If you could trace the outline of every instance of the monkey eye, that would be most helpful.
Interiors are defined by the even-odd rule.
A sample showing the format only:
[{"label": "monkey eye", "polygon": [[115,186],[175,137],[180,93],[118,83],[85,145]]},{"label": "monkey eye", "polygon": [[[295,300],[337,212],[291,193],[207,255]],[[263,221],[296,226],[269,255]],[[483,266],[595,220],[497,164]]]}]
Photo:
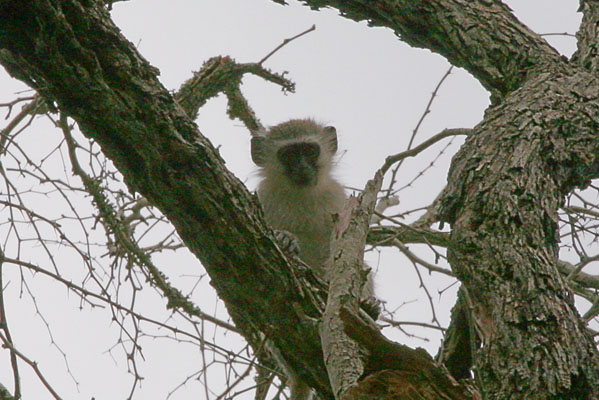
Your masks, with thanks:
[{"label": "monkey eye", "polygon": [[320,146],[315,143],[305,143],[303,146],[302,151],[303,153],[306,157],[311,163],[315,164],[320,154]]},{"label": "monkey eye", "polygon": [[283,164],[297,164],[302,158],[312,165],[316,166],[320,152],[320,147],[317,143],[303,142],[286,146],[280,149],[277,154]]}]

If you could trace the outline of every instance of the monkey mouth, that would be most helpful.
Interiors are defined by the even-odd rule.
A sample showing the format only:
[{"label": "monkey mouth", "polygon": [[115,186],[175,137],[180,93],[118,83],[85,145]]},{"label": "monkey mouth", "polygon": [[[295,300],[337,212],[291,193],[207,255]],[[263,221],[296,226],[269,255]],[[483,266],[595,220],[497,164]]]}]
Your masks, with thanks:
[{"label": "monkey mouth", "polygon": [[315,186],[317,182],[316,174],[312,171],[289,171],[288,175],[287,175],[291,182],[298,186],[303,187]]},{"label": "monkey mouth", "polygon": [[292,182],[298,186],[302,187],[306,187],[315,186],[316,184],[316,180],[309,177],[298,177],[294,179],[292,177]]}]

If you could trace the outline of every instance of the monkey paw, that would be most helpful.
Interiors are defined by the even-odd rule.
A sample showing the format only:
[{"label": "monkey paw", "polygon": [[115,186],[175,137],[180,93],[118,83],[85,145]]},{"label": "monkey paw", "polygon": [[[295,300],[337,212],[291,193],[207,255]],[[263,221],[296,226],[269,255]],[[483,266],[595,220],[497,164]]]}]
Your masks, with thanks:
[{"label": "monkey paw", "polygon": [[360,300],[360,307],[375,321],[377,320],[381,312],[381,302],[375,296],[369,296]]},{"label": "monkey paw", "polygon": [[290,232],[283,230],[275,230],[274,234],[280,247],[283,252],[290,256],[299,257],[300,251],[299,241],[295,235]]}]

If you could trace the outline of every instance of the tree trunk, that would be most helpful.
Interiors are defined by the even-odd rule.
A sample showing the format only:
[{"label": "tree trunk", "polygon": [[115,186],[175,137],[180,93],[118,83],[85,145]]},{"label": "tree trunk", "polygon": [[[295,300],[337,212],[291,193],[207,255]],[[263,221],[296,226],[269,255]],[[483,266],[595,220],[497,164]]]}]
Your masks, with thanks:
[{"label": "tree trunk", "polygon": [[473,301],[477,322],[482,333],[483,349],[476,359],[476,368],[489,399],[552,398],[589,399],[598,397],[599,363],[596,347],[574,306],[572,294],[558,271],[558,236],[557,211],[566,193],[577,186],[582,186],[599,172],[597,125],[589,116],[599,117],[597,79],[592,74],[557,69],[552,72],[539,72],[498,106],[488,111],[486,117],[455,158],[450,173],[451,181],[444,194],[444,218],[452,224],[449,258],[453,270],[466,287]]}]

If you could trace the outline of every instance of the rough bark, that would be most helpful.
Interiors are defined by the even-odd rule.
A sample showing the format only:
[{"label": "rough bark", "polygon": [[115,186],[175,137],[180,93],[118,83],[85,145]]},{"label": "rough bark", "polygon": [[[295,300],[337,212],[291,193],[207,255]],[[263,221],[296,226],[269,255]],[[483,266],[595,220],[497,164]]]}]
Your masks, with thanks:
[{"label": "rough bark", "polygon": [[507,6],[498,1],[428,0],[299,0],[313,8],[330,7],[338,9],[343,16],[358,21],[367,20],[370,25],[389,27],[405,42],[415,47],[425,48],[444,56],[452,64],[466,69],[492,94],[492,98],[497,101],[508,93],[518,88],[527,77],[529,70],[537,66],[554,62],[560,58],[559,54],[543,39],[518,21]]},{"label": "rough bark", "polygon": [[335,234],[332,241],[331,274],[327,304],[320,326],[320,330],[323,352],[332,388],[336,398],[342,398],[349,388],[355,385],[364,372],[364,365],[360,352],[360,346],[345,334],[343,322],[340,317],[342,308],[352,309],[356,314],[359,310],[359,304],[367,278],[363,270],[364,258],[364,248],[370,219],[376,205],[377,195],[380,190],[384,174],[380,173],[367,184],[367,188],[357,197],[351,197],[344,208],[339,214],[339,219],[335,225]]},{"label": "rough bark", "polygon": [[572,57],[572,61],[592,73],[596,74],[599,70],[599,45],[597,41],[599,37],[599,3],[592,1],[580,0],[580,6],[579,11],[583,11],[583,18],[580,29],[577,33],[578,43],[578,48],[576,52]]},{"label": "rough bark", "polygon": [[483,348],[475,362],[489,399],[550,398],[589,399],[599,396],[599,359],[596,348],[573,304],[572,295],[558,271],[558,236],[557,213],[565,194],[576,187],[582,187],[599,174],[599,141],[596,136],[599,126],[599,83],[596,76],[567,66],[539,72],[519,89],[506,98],[501,105],[487,111],[486,117],[453,160],[449,183],[444,196],[444,218],[452,224],[449,258],[453,270],[471,294],[479,326],[483,334]]},{"label": "rough bark", "polygon": [[345,326],[345,331],[349,337],[359,343],[369,354],[365,364],[367,372],[366,377],[340,397],[341,400],[437,400],[441,399],[466,400],[480,400],[480,396],[477,391],[459,384],[432,360],[429,354],[423,349],[412,350],[406,346],[392,342],[384,337],[379,330],[359,320],[343,307],[340,314]]},{"label": "rough bark", "polygon": [[474,362],[474,355],[480,344],[480,339],[476,333],[469,300],[465,290],[462,286],[458,292],[457,300],[451,312],[451,323],[444,336],[443,345],[437,357],[438,361],[442,362],[446,367],[454,378],[459,380],[472,378],[471,372]]}]

